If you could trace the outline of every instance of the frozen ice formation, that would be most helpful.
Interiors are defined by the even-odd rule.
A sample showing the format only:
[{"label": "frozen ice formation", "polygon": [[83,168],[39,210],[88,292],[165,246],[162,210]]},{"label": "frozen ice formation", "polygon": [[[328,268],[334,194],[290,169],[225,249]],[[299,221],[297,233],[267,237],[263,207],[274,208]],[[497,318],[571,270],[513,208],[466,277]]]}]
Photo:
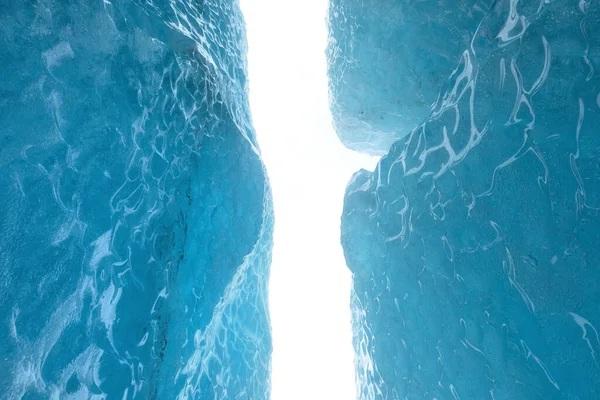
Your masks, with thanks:
[{"label": "frozen ice formation", "polygon": [[2,171],[0,178],[0,399],[58,399],[265,399],[269,398],[271,339],[266,297],[272,238],[271,193],[250,122],[245,75],[245,33],[239,7],[236,0],[108,1],[15,0],[3,2],[0,14],[0,160]]},{"label": "frozen ice formation", "polygon": [[[497,0],[483,15],[469,45],[463,47],[458,64],[441,86],[430,116],[406,137],[394,143],[373,172],[359,171],[347,187],[342,221],[342,239],[346,260],[354,276],[352,302],[358,397],[362,399],[434,399],[465,400],[600,399],[600,75],[600,3]],[[444,64],[413,71],[423,79],[447,72]],[[425,19],[445,13],[440,1],[440,9],[432,10]],[[372,58],[372,71],[377,71],[380,60]],[[381,92],[382,103],[387,105],[388,92]],[[400,82],[405,71],[398,69]]]},{"label": "frozen ice formation", "polygon": [[479,22],[493,0],[331,0],[329,12],[329,41],[327,51],[331,109],[338,135],[343,143],[351,149],[379,155],[385,154],[393,142],[405,136],[428,116],[446,77],[452,72],[461,54],[470,42]]}]

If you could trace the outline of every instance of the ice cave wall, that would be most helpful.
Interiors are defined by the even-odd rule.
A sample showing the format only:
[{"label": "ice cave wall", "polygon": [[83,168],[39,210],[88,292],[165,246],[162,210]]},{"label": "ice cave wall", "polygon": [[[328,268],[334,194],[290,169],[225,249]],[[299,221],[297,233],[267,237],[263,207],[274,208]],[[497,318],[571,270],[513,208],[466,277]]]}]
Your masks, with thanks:
[{"label": "ice cave wall", "polygon": [[0,197],[0,390],[0,398],[124,398],[265,399],[269,397],[271,340],[267,303],[267,284],[272,242],[272,208],[269,185],[251,125],[247,97],[244,25],[237,0],[101,1],[16,0],[0,4]]},{"label": "ice cave wall", "polygon": [[[593,2],[531,2],[498,0],[484,13],[470,43],[461,47],[460,60],[448,76],[443,64],[436,79],[442,83],[431,113],[404,138],[394,143],[373,172],[357,172],[347,188],[342,219],[342,241],[346,258],[354,277],[352,302],[358,397],[362,399],[600,399],[600,135],[600,4]],[[414,70],[424,78],[437,68]],[[382,91],[382,103],[387,104],[388,92]],[[377,70],[378,59],[372,59],[372,70]]]},{"label": "ice cave wall", "polygon": [[393,142],[405,136],[429,114],[444,81],[454,68],[461,54],[470,42],[481,20],[493,0],[331,0],[328,15],[329,38],[327,50],[331,110],[338,134],[343,144],[352,149],[378,155],[385,154]]}]

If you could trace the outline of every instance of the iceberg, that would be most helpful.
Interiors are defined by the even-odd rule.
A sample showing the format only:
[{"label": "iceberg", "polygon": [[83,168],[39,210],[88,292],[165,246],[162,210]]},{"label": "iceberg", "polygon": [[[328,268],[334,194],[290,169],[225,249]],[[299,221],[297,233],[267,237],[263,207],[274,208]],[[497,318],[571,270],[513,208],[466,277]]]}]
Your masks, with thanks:
[{"label": "iceberg", "polygon": [[[347,188],[342,219],[342,242],[347,263],[353,273],[352,308],[358,397],[362,399],[600,399],[600,135],[600,4],[593,2],[526,2],[498,0],[488,8],[453,70],[445,79],[430,114],[404,138],[395,142],[373,172],[357,171]],[[444,64],[414,71],[420,77],[446,73]],[[382,104],[387,104],[388,93],[382,92]],[[432,19],[441,12],[433,9],[429,14]],[[380,60],[373,58],[373,69],[377,69]],[[371,34],[377,36],[382,28],[378,27]]]},{"label": "iceberg", "polygon": [[0,398],[13,399],[135,399],[269,399],[271,339],[267,300],[267,285],[271,255],[273,220],[270,188],[251,123],[247,98],[245,29],[237,1],[148,0],[75,2],[17,0],[3,3],[0,15],[0,166],[0,337]]},{"label": "iceberg", "polygon": [[445,79],[453,70],[465,47],[469,44],[478,25],[493,0],[457,0],[451,1],[429,0],[330,0],[328,21],[329,39],[327,49],[328,69],[331,109],[336,130],[343,144],[351,149],[377,155],[385,154],[393,142],[405,136],[428,116]]}]

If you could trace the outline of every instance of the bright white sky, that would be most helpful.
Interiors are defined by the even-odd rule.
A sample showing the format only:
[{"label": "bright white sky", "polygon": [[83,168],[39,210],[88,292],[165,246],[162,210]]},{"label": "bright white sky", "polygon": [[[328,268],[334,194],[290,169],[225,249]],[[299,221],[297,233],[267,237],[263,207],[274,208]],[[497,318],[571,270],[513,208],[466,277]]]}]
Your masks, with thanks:
[{"label": "bright white sky", "polygon": [[326,15],[328,0],[287,1],[283,0],[240,0],[247,27],[251,111],[258,140],[269,175],[274,196],[275,220],[274,247],[270,286],[270,308],[273,333],[272,400],[336,400],[355,399],[354,369],[349,300],[351,275],[345,264],[340,243],[340,221],[345,187],[353,173],[362,168],[372,169],[376,162],[374,158],[352,152],[343,146],[333,131],[328,103],[325,50],[327,42]]}]

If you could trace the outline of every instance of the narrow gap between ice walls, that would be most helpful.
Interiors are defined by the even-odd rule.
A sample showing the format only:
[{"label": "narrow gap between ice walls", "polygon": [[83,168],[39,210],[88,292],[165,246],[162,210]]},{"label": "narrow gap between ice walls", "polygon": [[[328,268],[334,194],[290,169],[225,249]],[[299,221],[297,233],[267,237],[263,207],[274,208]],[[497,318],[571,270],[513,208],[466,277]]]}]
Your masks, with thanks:
[{"label": "narrow gap between ice walls", "polygon": [[273,346],[272,367],[272,400],[323,400],[355,398],[351,318],[349,304],[351,284],[351,273],[346,267],[340,241],[340,220],[346,183],[358,168],[373,168],[375,163],[372,157],[349,150],[340,143],[333,129],[328,100],[327,69],[325,50],[327,43],[327,0],[313,0],[302,2],[271,0],[242,0],[241,5],[247,26],[249,93],[253,121],[272,186],[275,216],[273,259],[269,289],[269,304],[271,313]]}]

